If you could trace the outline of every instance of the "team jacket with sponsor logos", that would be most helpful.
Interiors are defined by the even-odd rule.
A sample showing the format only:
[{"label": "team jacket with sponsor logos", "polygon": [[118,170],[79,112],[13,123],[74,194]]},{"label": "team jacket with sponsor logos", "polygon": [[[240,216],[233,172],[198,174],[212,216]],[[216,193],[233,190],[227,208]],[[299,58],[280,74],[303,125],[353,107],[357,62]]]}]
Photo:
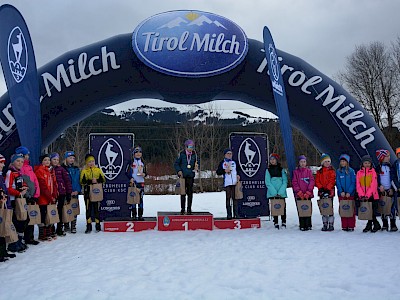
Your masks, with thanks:
[{"label": "team jacket with sponsor logos", "polygon": [[[224,187],[230,186],[232,185],[236,185],[237,181],[237,171],[236,167],[237,165],[235,161],[231,160],[224,159],[219,163],[218,168],[216,172],[217,175],[223,175],[224,177]],[[231,172],[229,174],[224,171],[229,168]]]}]

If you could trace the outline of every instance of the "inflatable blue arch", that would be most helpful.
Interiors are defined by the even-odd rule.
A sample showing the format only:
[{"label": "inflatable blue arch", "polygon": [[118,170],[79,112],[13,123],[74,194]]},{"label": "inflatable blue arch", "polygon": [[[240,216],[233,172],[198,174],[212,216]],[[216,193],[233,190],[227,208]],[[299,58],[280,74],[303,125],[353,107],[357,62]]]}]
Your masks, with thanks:
[{"label": "inflatable blue arch", "polygon": [[[198,104],[214,100],[231,99],[240,101],[271,112],[276,113],[262,42],[247,38],[242,29],[230,20],[214,14],[196,11],[171,11],[154,16],[140,23],[133,33],[122,34],[66,53],[38,69],[38,78],[41,100],[43,148],[47,146],[67,128],[77,122],[106,107],[133,99],[153,98],[179,104]],[[320,151],[329,153],[333,157],[338,157],[343,152],[350,154],[354,162],[358,163],[363,155],[369,154],[375,159],[375,150],[379,148],[391,149],[383,134],[370,116],[357,101],[338,84],[296,56],[277,50],[286,89],[292,125],[302,131],[305,135]],[[6,93],[0,99],[0,147],[8,156],[20,144],[9,98]]]}]

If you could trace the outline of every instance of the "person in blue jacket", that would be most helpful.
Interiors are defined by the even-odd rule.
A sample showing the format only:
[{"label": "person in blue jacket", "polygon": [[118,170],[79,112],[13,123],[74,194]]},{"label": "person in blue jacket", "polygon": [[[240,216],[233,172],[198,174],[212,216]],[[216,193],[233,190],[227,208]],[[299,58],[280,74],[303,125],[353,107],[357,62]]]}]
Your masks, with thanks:
[{"label": "person in blue jacket", "polygon": [[[12,209],[11,202],[8,197],[8,193],[7,189],[3,175],[3,170],[6,161],[4,156],[0,154],[0,205],[2,209],[4,206],[8,209]],[[13,258],[17,255],[9,253],[8,254],[6,247],[6,241],[4,237],[0,237],[0,262],[3,262],[8,260],[8,258]]]},{"label": "person in blue jacket", "polygon": [[[82,188],[80,184],[80,169],[74,164],[75,162],[75,155],[74,151],[66,151],[64,155],[65,160],[62,166],[68,173],[71,180],[72,185],[72,189],[71,198],[76,198],[77,200],[79,195],[82,191]],[[74,219],[71,223],[71,227],[69,223],[64,223],[64,227],[65,231],[69,231],[74,234],[77,232],[76,227],[77,221],[77,217],[76,215]]]},{"label": "person in blue jacket", "polygon": [[185,214],[186,196],[188,196],[187,207],[187,214],[191,215],[192,213],[193,189],[195,173],[198,169],[199,161],[199,157],[194,149],[195,143],[191,140],[186,140],[184,144],[185,145],[185,149],[179,153],[179,155],[174,164],[174,167],[179,177],[183,177],[185,180],[185,188],[186,195],[183,195],[181,195],[181,215]]},{"label": "person in blue jacket", "polygon": [[[354,170],[349,165],[350,161],[350,157],[346,154],[341,154],[339,160],[339,167],[336,171],[336,182],[337,190],[339,201],[348,200],[355,201],[356,179],[356,175]],[[344,231],[354,231],[355,226],[356,222],[355,215],[355,209],[352,217],[341,217],[342,229]]]},{"label": "person in blue jacket", "polygon": [[127,165],[125,173],[129,180],[129,185],[131,186],[135,185],[140,191],[140,202],[137,209],[136,204],[132,204],[131,207],[132,216],[133,220],[138,221],[144,221],[143,214],[143,202],[145,183],[146,171],[146,167],[142,155],[142,149],[140,146],[136,146],[132,152],[132,158],[128,165]]},{"label": "person in blue jacket", "polygon": [[[287,198],[287,186],[288,182],[287,173],[285,169],[281,166],[280,162],[280,157],[277,153],[272,153],[269,157],[269,165],[266,171],[265,176],[265,182],[267,189],[267,196],[268,200],[272,198],[283,198],[283,199]],[[283,215],[281,215],[282,228],[286,228],[286,205],[285,210]],[[274,216],[274,225],[276,229],[279,229],[278,216]]]},{"label": "person in blue jacket", "polygon": [[237,183],[240,179],[239,175],[237,173],[237,164],[232,158],[233,153],[231,149],[224,149],[224,158],[219,164],[216,173],[218,175],[224,175],[224,186],[226,193],[226,202],[227,218],[228,220],[232,219],[232,211],[231,198],[233,203],[233,218],[235,219],[239,218],[238,207],[238,201],[235,196],[235,187]]}]

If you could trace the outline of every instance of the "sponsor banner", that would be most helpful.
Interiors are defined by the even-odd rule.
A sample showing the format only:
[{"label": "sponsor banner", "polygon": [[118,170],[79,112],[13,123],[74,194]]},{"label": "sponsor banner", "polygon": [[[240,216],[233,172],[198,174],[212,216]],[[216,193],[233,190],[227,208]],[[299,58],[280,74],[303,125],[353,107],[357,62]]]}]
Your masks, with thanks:
[{"label": "sponsor banner", "polygon": [[279,122],[285,150],[286,158],[289,170],[290,177],[292,177],[292,173],[295,168],[294,148],[293,143],[291,126],[288,106],[285,87],[281,72],[281,68],[276,51],[272,36],[268,28],[264,26],[263,34],[265,55],[268,63],[269,77],[271,82],[277,113],[278,111]]},{"label": "sponsor banner", "polygon": [[30,159],[32,164],[39,164],[39,156],[41,152],[41,116],[39,96],[39,89],[36,64],[32,42],[26,23],[19,11],[14,7],[10,5],[2,5],[0,9],[0,58],[14,117],[19,137],[20,144],[26,147],[30,150]]},{"label": "sponsor banner", "polygon": [[248,52],[248,43],[247,38],[243,30],[233,22],[221,16],[211,13],[199,11],[180,10],[161,13],[151,17],[139,24],[133,33],[132,40],[132,46],[135,53],[144,64],[156,70],[173,76],[190,77],[205,77],[223,73],[232,69],[242,62]]},{"label": "sponsor banner", "polygon": [[104,198],[100,205],[100,216],[102,220],[115,217],[122,218],[129,218],[131,214],[129,208],[129,204],[126,203],[127,194],[129,182],[125,174],[125,168],[129,162],[131,157],[131,151],[134,141],[134,134],[103,134],[89,134],[89,143],[90,151],[96,159],[96,163],[103,172],[107,181],[103,186]]},{"label": "sponsor banner", "polygon": [[244,197],[239,202],[239,216],[248,218],[251,217],[265,216],[269,215],[269,207],[266,196],[265,175],[268,157],[267,148],[268,148],[267,135],[245,134],[236,134],[234,133],[230,135],[230,143],[233,154],[233,160],[236,160],[238,174],[242,183]]}]

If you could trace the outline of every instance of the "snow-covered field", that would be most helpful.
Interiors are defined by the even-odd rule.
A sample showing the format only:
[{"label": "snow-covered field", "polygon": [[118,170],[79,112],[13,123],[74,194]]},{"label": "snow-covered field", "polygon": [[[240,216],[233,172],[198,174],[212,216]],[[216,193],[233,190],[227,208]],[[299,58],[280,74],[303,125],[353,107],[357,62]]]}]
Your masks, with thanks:
[{"label": "snow-covered field", "polygon": [[[321,218],[315,201],[313,217],[313,231],[300,232],[293,197],[290,190],[288,202],[288,226],[286,230],[275,230],[271,221],[262,220],[262,229],[173,232],[150,231],[135,233],[98,233],[84,234],[85,221],[83,215],[79,216],[78,233],[30,247],[28,251],[0,265],[0,300],[24,299],[198,299],[400,299],[400,290],[398,283],[400,264],[400,233],[381,232],[375,233],[361,233],[366,221],[357,221],[356,232],[344,232],[340,230],[340,217],[335,218],[335,232],[321,232]],[[225,217],[224,192],[194,195],[194,211],[210,211],[217,217]],[[145,216],[155,216],[157,211],[179,210],[179,196],[145,196]]]}]

